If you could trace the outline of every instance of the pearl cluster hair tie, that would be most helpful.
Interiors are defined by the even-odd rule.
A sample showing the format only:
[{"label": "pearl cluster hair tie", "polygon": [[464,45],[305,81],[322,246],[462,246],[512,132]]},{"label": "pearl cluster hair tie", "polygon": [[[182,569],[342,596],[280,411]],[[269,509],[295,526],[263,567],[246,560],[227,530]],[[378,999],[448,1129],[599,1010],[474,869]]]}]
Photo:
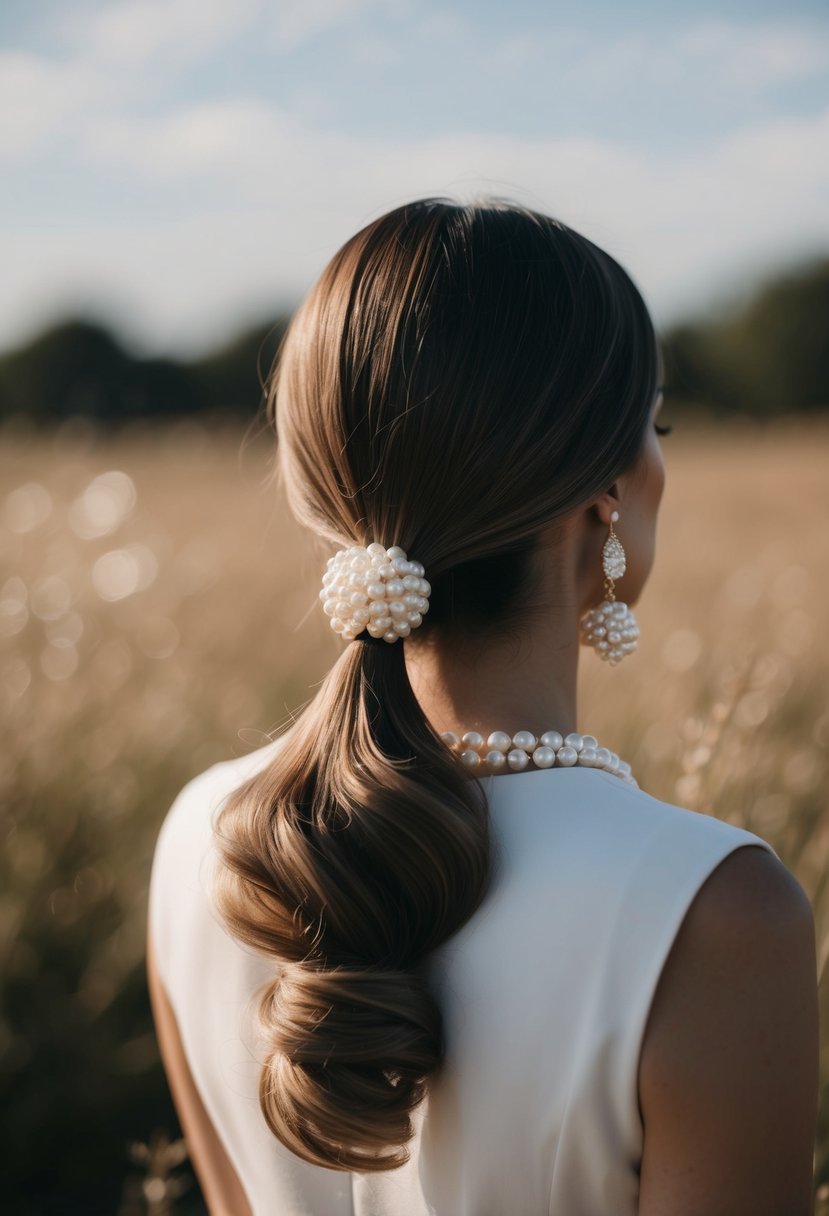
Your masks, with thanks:
[{"label": "pearl cluster hair tie", "polygon": [[405,551],[397,545],[387,548],[376,542],[364,547],[355,545],[340,551],[328,560],[319,597],[332,628],[346,640],[352,640],[365,630],[372,637],[391,643],[408,636],[412,629],[419,626],[429,606],[430,584],[424,577],[424,568],[421,563],[408,560]]},{"label": "pearl cluster hair tie", "polygon": [[483,767],[493,774],[507,769],[522,771],[532,763],[537,769],[580,766],[600,769],[619,777],[627,783],[638,787],[629,765],[614,752],[600,746],[594,736],[573,732],[564,737],[557,731],[544,732],[538,739],[532,732],[521,730],[511,736],[504,731],[494,731],[486,739],[476,731],[465,732],[460,738],[453,732],[444,732],[441,737],[463,764],[473,770]]}]

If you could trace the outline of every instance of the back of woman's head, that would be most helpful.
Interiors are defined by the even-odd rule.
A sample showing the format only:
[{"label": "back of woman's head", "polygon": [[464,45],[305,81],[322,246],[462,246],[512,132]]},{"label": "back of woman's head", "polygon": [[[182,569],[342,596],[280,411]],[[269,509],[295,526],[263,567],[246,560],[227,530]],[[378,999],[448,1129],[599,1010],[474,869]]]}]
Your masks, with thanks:
[{"label": "back of woman's head", "polygon": [[412,1115],[442,1061],[441,1015],[426,979],[426,956],[468,921],[483,900],[491,873],[487,813],[482,787],[463,772],[426,719],[408,681],[403,650],[430,636],[439,644],[518,627],[532,581],[534,549],[541,531],[607,488],[639,458],[657,388],[659,351],[648,311],[629,276],[607,253],[557,220],[498,200],[467,206],[431,198],[398,208],[363,228],[338,251],[294,317],[277,360],[269,397],[289,501],[297,517],[333,545],[398,545],[424,566],[432,587],[429,613],[407,641],[352,640],[268,765],[231,795],[218,820],[219,908],[235,936],[273,957],[276,971],[259,1008],[266,1045],[259,1100],[272,1133],[306,1160],[335,1169],[391,1169],[406,1161]]}]

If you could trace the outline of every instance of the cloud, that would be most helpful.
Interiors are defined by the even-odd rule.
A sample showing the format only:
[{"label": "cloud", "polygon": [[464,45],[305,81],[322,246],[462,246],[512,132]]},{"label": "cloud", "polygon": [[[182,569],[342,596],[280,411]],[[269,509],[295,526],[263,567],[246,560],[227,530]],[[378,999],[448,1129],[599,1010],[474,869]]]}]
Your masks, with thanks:
[{"label": "cloud", "polygon": [[592,138],[539,139],[494,135],[388,138],[352,136],[314,130],[262,103],[198,106],[174,117],[124,125],[96,150],[110,159],[120,151],[119,170],[158,184],[168,175],[198,184],[186,215],[145,225],[135,221],[22,235],[0,282],[0,324],[21,308],[29,318],[49,300],[81,292],[137,304],[136,324],[150,344],[181,345],[215,338],[237,316],[302,294],[340,243],[354,230],[388,208],[421,194],[448,194],[467,200],[483,193],[504,194],[559,216],[615,255],[633,275],[660,321],[706,296],[736,274],[750,275],[769,265],[769,249],[782,254],[818,242],[829,248],[829,168],[822,153],[829,138],[829,110],[813,118],[758,124],[728,135],[697,152],[656,155]]},{"label": "cloud", "polygon": [[[0,53],[0,155],[22,218],[0,280],[0,332],[5,343],[23,335],[39,316],[73,299],[133,309],[136,327],[150,345],[172,346],[212,339],[239,314],[302,295],[337,246],[361,224],[411,197],[444,193],[467,199],[484,192],[506,195],[559,216],[617,256],[635,277],[661,321],[704,303],[714,289],[739,275],[745,282],[788,254],[829,243],[829,113],[733,123],[697,144],[571,133],[570,120],[560,118],[562,96],[578,115],[586,97],[604,96],[599,113],[610,114],[608,98],[629,107],[674,86],[696,100],[702,79],[716,109],[717,88],[767,87],[818,71],[829,45],[802,26],[697,22],[673,33],[635,32],[597,42],[596,32],[571,29],[532,40],[520,29],[499,49],[452,15],[376,0],[320,0],[308,7],[239,0],[120,0],[77,19],[72,55],[61,59],[20,51]],[[182,64],[205,64],[240,33],[275,38],[286,52],[333,28],[349,28],[345,45],[362,54],[383,62],[388,43],[366,17],[379,13],[404,19],[455,54],[453,38],[462,40],[466,56],[458,57],[458,89],[466,104],[442,119],[437,136],[411,122],[393,136],[323,127],[313,116],[336,104],[336,85],[320,75],[305,80],[305,116],[251,83],[248,93],[211,91],[209,69],[200,75],[204,101],[176,88]],[[476,119],[475,93],[499,66],[499,95],[524,97],[523,80],[538,80],[539,62],[549,67],[549,130],[528,134],[517,110],[495,132]],[[44,201],[57,163],[62,189],[49,211]],[[46,218],[35,229],[28,218],[29,199]],[[398,30],[391,49],[405,46]]]},{"label": "cloud", "polygon": [[0,161],[30,156],[44,143],[68,130],[106,98],[112,99],[112,90],[99,73],[84,68],[73,62],[58,62],[23,51],[0,52]]},{"label": "cloud", "polygon": [[[271,179],[274,165],[286,166],[292,163],[312,134],[288,114],[255,99],[240,99],[181,107],[169,116],[132,118],[124,115],[103,116],[86,131],[81,150],[89,161],[145,181],[211,177],[220,193],[222,180],[231,192],[238,192],[260,183]],[[231,171],[239,176],[232,180],[226,177]]]},{"label": "cloud", "polygon": [[756,95],[783,83],[814,78],[829,68],[829,40],[825,23],[745,22],[705,19],[670,29],[639,29],[598,39],[594,28],[574,26],[560,28],[551,33],[515,31],[488,50],[489,61],[509,71],[544,70],[560,90],[562,86],[586,96],[619,97],[619,89],[650,88],[657,103],[659,88],[669,88],[673,94],[687,89],[699,99],[701,86],[707,96],[722,96],[747,90]]},{"label": "cloud", "polygon": [[75,45],[77,53],[88,61],[125,64],[145,63],[153,57],[161,56],[179,61],[197,60],[241,35],[262,10],[264,0],[117,0],[87,12],[80,20],[75,12],[64,24],[65,36]]},{"label": "cloud", "polygon": [[677,52],[685,57],[689,66],[701,66],[707,75],[714,67],[723,80],[731,80],[735,86],[761,90],[786,81],[807,79],[824,71],[829,65],[829,43],[825,28],[800,28],[780,22],[753,27],[716,20],[709,20],[677,32],[674,41]]},{"label": "cloud", "polygon": [[325,32],[353,24],[373,11],[399,11],[399,6],[385,0],[304,0],[293,3],[287,2],[278,4],[273,15],[272,27],[273,33],[272,38],[274,47],[283,53],[291,51]]}]

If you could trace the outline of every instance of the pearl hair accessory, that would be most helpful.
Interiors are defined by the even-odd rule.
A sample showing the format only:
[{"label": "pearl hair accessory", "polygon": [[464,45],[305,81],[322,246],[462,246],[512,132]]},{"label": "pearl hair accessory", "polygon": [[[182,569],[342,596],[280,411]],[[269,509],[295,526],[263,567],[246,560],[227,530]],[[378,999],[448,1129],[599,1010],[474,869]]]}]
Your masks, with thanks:
[{"label": "pearl hair accessory", "polygon": [[352,640],[365,630],[371,636],[392,643],[409,635],[412,629],[419,626],[429,606],[430,584],[424,577],[424,568],[421,563],[408,560],[405,551],[397,545],[387,548],[376,542],[364,547],[355,545],[340,551],[328,560],[319,597],[332,628],[346,640]]},{"label": "pearl hair accessory", "polygon": [[609,534],[603,547],[602,562],[605,579],[605,598],[603,602],[585,613],[581,619],[582,641],[594,647],[600,658],[615,666],[636,648],[639,631],[635,616],[627,604],[615,601],[614,580],[622,577],[626,569],[626,557],[624,549],[614,529],[614,524],[619,518],[619,512],[614,510],[611,515]]},{"label": "pearl hair accessory", "polygon": [[537,738],[532,732],[523,730],[511,735],[502,731],[493,731],[486,739],[477,731],[466,732],[460,737],[453,731],[442,732],[441,738],[465,766],[474,771],[483,768],[488,770],[488,775],[509,769],[520,772],[532,765],[538,769],[579,766],[603,770],[638,788],[638,784],[632,775],[630,765],[609,749],[600,746],[594,736],[573,732],[565,736],[556,731],[548,731]]}]

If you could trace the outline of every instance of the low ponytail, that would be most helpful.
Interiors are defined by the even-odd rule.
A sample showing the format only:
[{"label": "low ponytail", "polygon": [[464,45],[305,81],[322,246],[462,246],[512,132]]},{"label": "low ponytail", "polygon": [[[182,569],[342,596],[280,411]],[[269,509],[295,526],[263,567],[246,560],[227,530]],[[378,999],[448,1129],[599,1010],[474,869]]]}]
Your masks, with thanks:
[{"label": "low ponytail", "polygon": [[230,795],[217,820],[217,907],[233,935],[274,960],[274,977],[260,1000],[267,1049],[261,1076],[260,1105],[274,1136],[305,1160],[328,1168],[360,1171],[393,1169],[407,1161],[413,1113],[444,1058],[440,1012],[426,981],[426,959],[476,912],[490,884],[490,837],[484,787],[461,768],[427,721],[408,680],[406,657],[424,646],[487,641],[521,622],[531,598],[539,533],[610,486],[640,456],[657,391],[660,358],[652,323],[637,287],[612,257],[558,220],[510,203],[459,204],[430,198],[395,209],[366,226],[337,252],[291,321],[272,377],[267,408],[278,437],[279,469],[294,516],[332,546],[396,545],[424,566],[431,589],[429,613],[404,641],[351,640],[267,766]]},{"label": "low ponytail", "polygon": [[429,726],[409,686],[401,645],[354,641],[346,649],[268,767],[231,794],[215,825],[221,861],[216,903],[230,930],[242,941],[271,955],[280,964],[260,1003],[260,1023],[270,1050],[260,1077],[260,1104],[269,1127],[279,1140],[310,1163],[346,1170],[385,1170],[404,1164],[412,1131],[410,1115],[424,1095],[426,1081],[442,1060],[441,1017],[418,966],[429,952],[459,928],[477,908],[485,892],[490,868],[486,808],[478,783],[467,781]]}]

